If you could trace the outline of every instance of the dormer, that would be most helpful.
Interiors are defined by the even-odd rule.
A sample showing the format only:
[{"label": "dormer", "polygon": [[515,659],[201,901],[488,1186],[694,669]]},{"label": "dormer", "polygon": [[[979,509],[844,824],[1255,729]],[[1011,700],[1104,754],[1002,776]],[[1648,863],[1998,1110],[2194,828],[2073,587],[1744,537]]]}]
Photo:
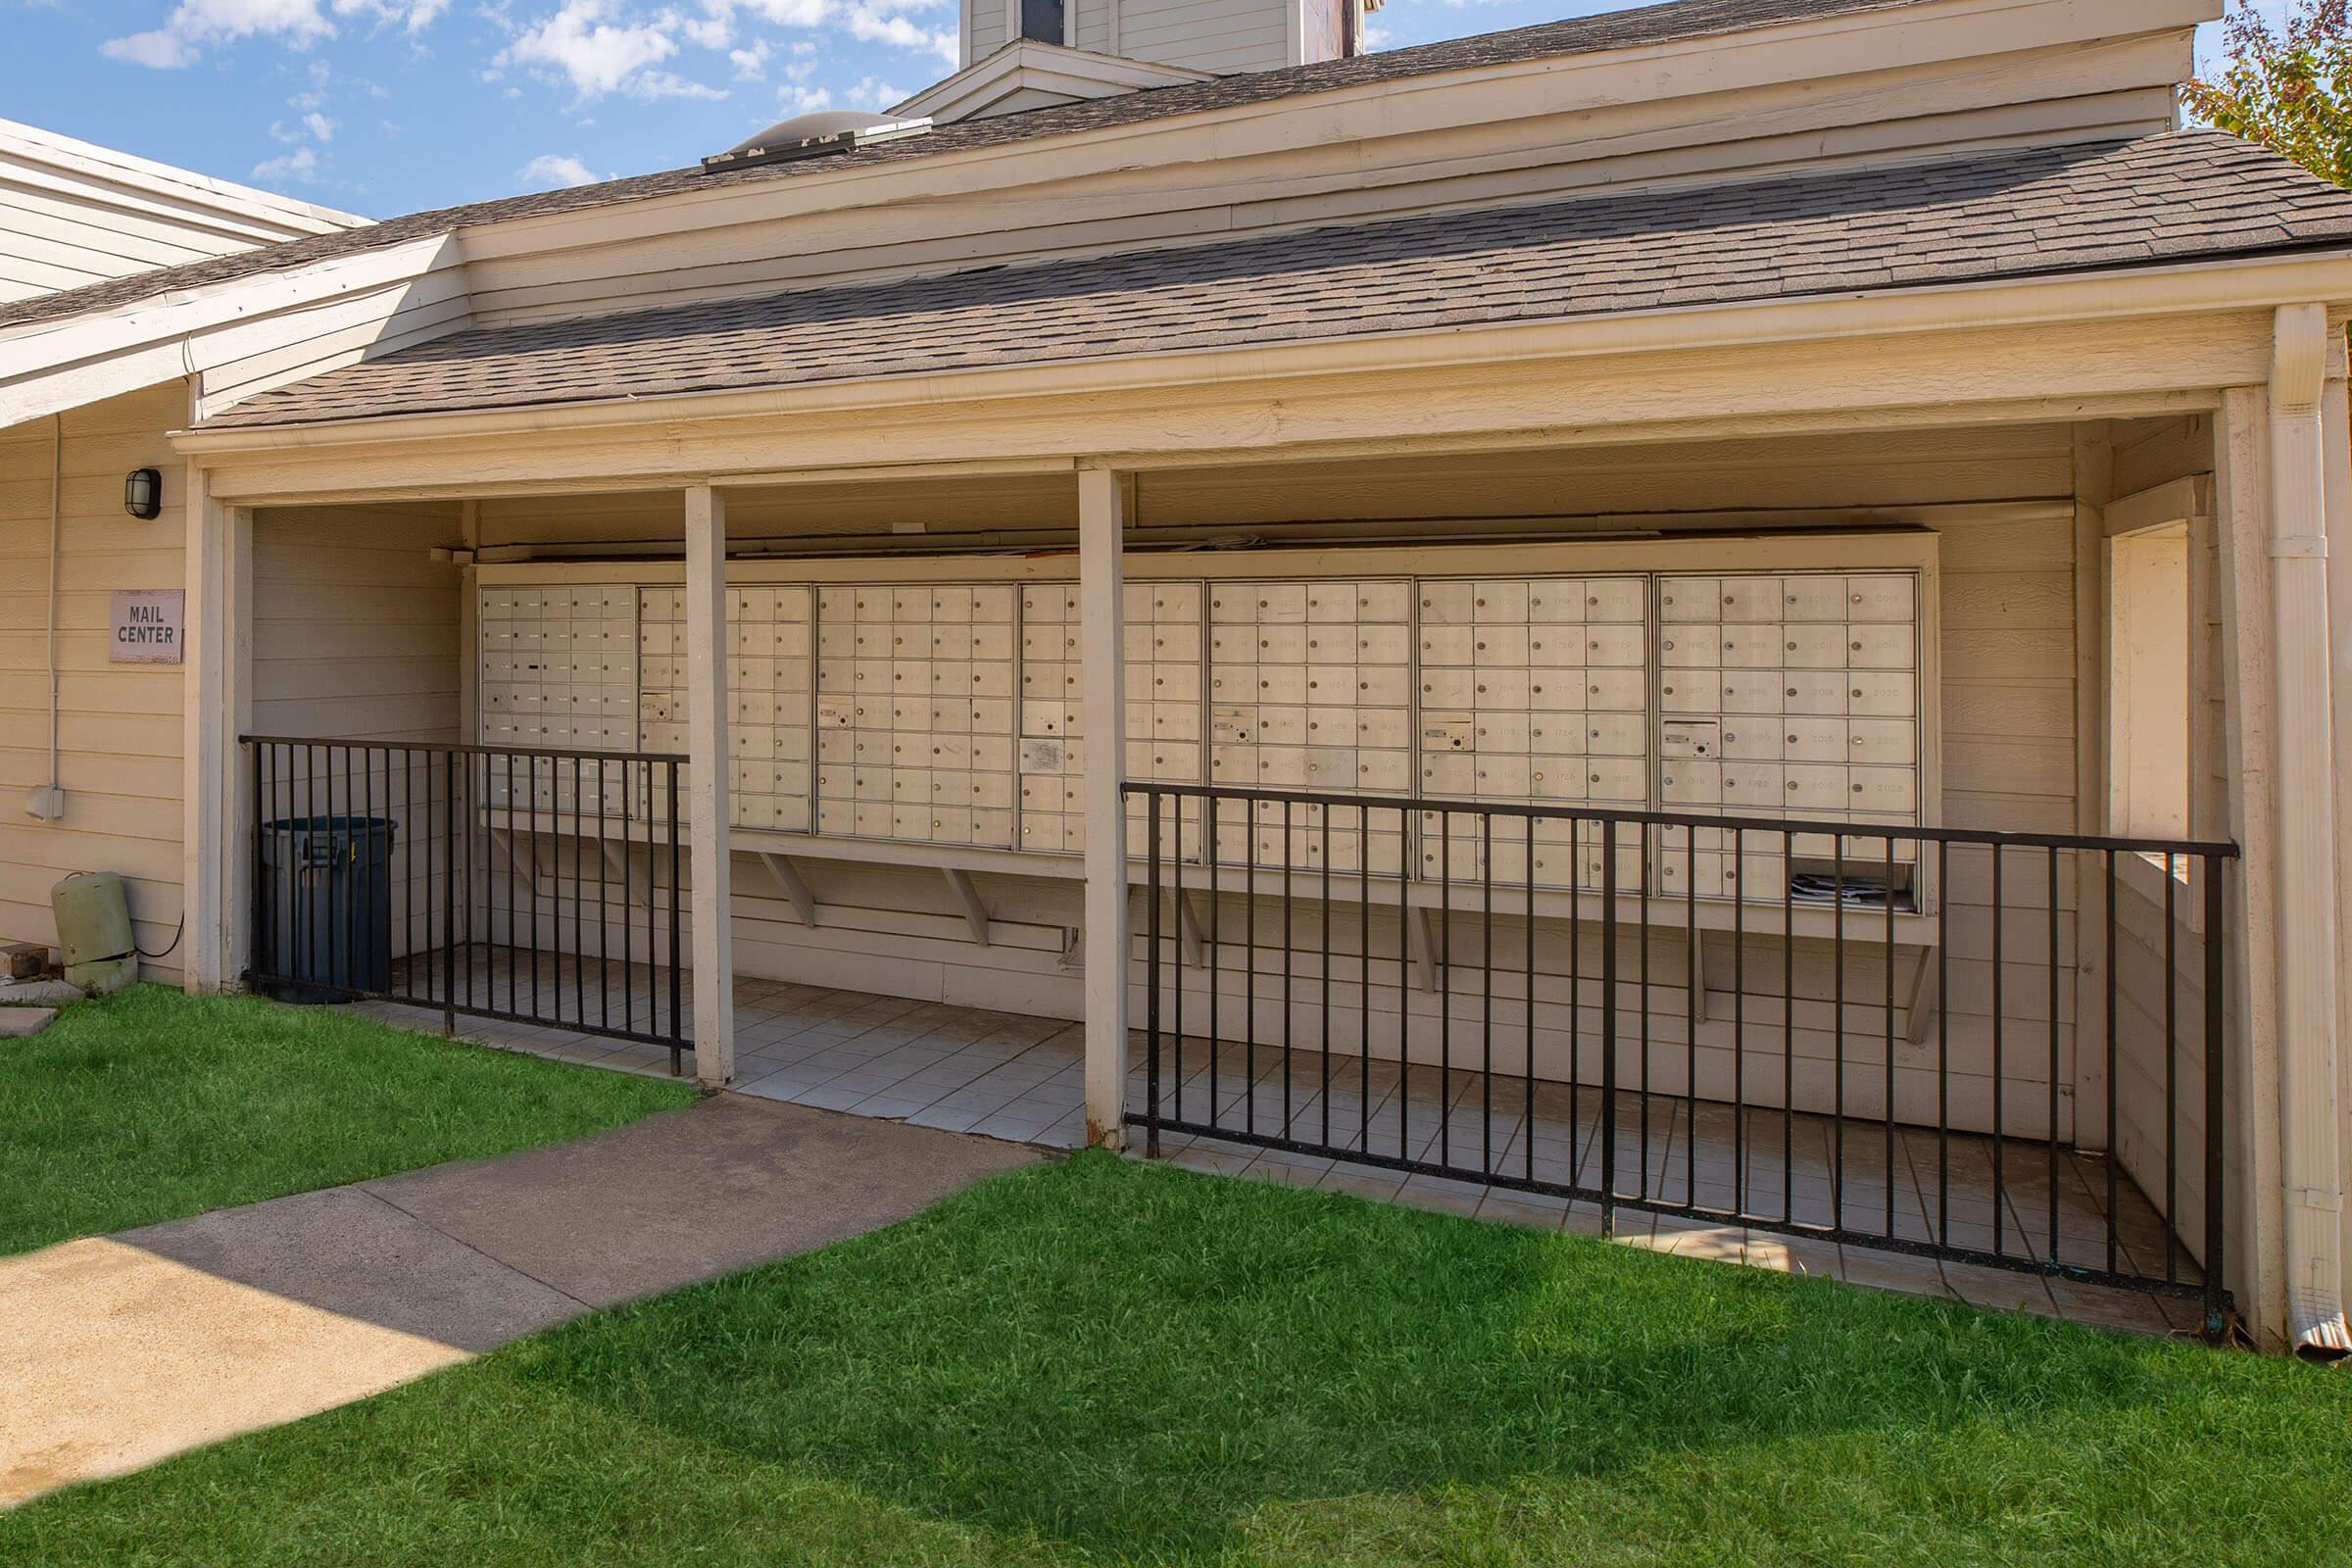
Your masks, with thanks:
[{"label": "dormer", "polygon": [[893,112],[946,122],[1236,74],[1321,62],[1362,53],[1363,18],[1380,0],[960,0],[961,70],[893,108]]}]

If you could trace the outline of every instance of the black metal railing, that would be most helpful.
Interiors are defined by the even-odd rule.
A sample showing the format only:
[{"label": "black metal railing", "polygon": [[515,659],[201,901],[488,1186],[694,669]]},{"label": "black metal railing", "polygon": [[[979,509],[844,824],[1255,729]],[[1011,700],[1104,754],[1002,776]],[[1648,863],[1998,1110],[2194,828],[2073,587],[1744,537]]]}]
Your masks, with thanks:
[{"label": "black metal railing", "polygon": [[[1493,805],[1143,783],[1128,785],[1132,853],[1145,864],[1143,1107],[1127,1116],[1156,1149],[1164,1135],[1200,1136],[1592,1204],[1605,1231],[1625,1212],[1682,1217],[2199,1299],[2210,1335],[2225,1330],[2223,877],[2234,846],[1808,820]],[[2078,999],[2078,973],[2096,953],[2104,974]]]},{"label": "black metal railing", "polygon": [[439,1011],[448,1030],[462,1014],[667,1049],[671,1072],[682,1071],[690,1005],[684,993],[682,756],[247,735],[253,800],[255,912],[247,982],[256,989],[304,1001],[376,999]]}]

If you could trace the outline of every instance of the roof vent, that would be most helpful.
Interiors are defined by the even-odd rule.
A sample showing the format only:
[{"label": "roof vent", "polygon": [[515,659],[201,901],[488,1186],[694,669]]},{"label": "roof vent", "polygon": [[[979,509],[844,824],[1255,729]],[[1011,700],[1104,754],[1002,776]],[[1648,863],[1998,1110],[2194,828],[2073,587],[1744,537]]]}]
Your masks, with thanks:
[{"label": "roof vent", "polygon": [[885,116],[853,111],[826,111],[798,116],[778,122],[726,152],[702,159],[703,170],[709,172],[853,151],[863,147],[921,135],[932,127],[928,118],[898,120]]}]

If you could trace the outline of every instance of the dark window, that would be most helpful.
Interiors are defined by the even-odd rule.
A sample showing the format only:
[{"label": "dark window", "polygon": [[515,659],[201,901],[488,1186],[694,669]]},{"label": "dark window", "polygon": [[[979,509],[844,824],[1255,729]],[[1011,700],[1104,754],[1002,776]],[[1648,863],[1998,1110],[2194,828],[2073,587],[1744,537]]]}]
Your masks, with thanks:
[{"label": "dark window", "polygon": [[1064,0],[1020,0],[1020,37],[1060,44],[1064,41]]}]

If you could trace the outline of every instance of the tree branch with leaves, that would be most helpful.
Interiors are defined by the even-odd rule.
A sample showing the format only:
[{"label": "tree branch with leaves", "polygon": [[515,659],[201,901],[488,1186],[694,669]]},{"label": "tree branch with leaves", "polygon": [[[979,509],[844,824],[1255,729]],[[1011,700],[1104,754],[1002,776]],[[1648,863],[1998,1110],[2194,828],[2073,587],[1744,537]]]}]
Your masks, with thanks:
[{"label": "tree branch with leaves", "polygon": [[2180,90],[2184,107],[2197,119],[2283,155],[2334,183],[2352,188],[2352,0],[2295,0],[2281,26],[2276,26],[2247,0],[2238,0],[2224,22],[2225,55],[2217,74],[2190,82]]}]

